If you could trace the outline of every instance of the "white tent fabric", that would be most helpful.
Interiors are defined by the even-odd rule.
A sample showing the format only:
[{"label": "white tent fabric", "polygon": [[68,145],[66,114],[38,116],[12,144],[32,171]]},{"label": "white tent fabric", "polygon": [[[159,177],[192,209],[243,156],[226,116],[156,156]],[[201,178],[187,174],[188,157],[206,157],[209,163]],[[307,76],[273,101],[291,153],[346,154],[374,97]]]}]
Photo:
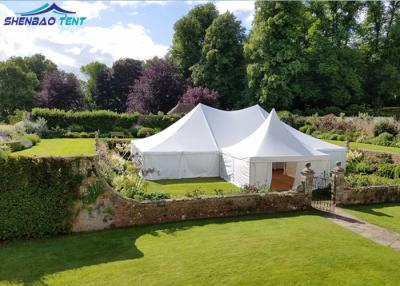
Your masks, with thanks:
[{"label": "white tent fabric", "polygon": [[[233,170],[224,170],[226,175],[225,179],[231,181],[233,184],[241,186],[246,185],[270,185],[272,176],[272,162],[304,162],[312,161],[318,164],[323,171],[329,171],[329,155],[325,154],[310,147],[301,141],[286,128],[285,124],[281,122],[275,111],[272,110],[265,122],[252,134],[236,144],[225,148],[221,148],[223,162],[233,162]],[[299,164],[297,164],[295,170],[291,171],[295,179],[299,180]]]},{"label": "white tent fabric", "polygon": [[258,105],[244,109],[235,111],[224,111],[209,107],[200,103],[199,105],[177,122],[166,129],[157,134],[147,138],[139,140],[135,140],[131,142],[131,150],[135,157],[136,162],[140,164],[142,170],[152,171],[145,175],[145,179],[166,179],[200,177],[215,177],[220,176],[220,158],[219,151],[221,146],[231,145],[238,142],[252,133],[265,121],[266,112]]},{"label": "white tent fabric", "polygon": [[250,184],[270,184],[272,175],[272,162],[284,162],[286,167],[285,173],[295,178],[295,185],[299,182],[300,171],[306,162],[312,161],[312,167],[318,174],[329,171],[337,160],[345,164],[345,148],[330,144],[302,133],[280,121],[274,110],[269,114],[258,105],[235,111],[223,111],[200,104],[177,122],[159,133],[148,138],[131,141],[131,150],[135,160],[143,171],[144,178],[153,180],[219,176],[239,186]]},{"label": "white tent fabric", "polygon": [[329,143],[311,136],[307,134],[303,133],[288,125],[286,125],[289,131],[305,144],[311,147],[316,150],[320,151],[330,156],[329,169],[335,167],[337,161],[340,161],[342,163],[342,167],[345,168],[346,162],[346,155],[347,151],[346,148]]},{"label": "white tent fabric", "polygon": [[268,113],[258,105],[243,109],[234,111],[224,111],[209,107],[205,105],[201,105],[201,108],[208,121],[210,127],[219,148],[223,148],[237,143],[251,134],[263,123],[268,115]]}]

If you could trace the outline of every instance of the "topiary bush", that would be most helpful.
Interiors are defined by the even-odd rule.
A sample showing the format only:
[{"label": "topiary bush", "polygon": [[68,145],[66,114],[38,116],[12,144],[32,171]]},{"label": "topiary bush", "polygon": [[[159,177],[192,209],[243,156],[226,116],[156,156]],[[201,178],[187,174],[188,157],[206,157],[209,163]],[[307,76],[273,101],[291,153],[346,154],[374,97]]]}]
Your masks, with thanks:
[{"label": "topiary bush", "polygon": [[66,233],[70,231],[73,214],[72,210],[73,204],[79,197],[79,187],[83,177],[73,170],[79,162],[75,160],[71,160],[51,158],[29,158],[21,157],[15,158],[11,157],[7,160],[0,160],[0,240],[21,239],[35,238]]}]

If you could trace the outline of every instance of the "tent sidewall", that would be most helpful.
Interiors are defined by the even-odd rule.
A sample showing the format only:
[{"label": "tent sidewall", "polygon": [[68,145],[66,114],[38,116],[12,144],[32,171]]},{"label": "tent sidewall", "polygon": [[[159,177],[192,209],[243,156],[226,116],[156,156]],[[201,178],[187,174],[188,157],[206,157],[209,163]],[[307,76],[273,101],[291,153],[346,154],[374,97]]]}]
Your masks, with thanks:
[{"label": "tent sidewall", "polygon": [[144,175],[144,178],[149,180],[172,179],[176,179],[200,177],[219,177],[219,154],[216,152],[198,152],[200,153],[192,152],[188,153],[180,152],[170,152],[168,153],[154,153],[156,154],[148,153],[142,153],[138,155],[143,158],[143,164],[141,169],[145,171],[153,170]]}]

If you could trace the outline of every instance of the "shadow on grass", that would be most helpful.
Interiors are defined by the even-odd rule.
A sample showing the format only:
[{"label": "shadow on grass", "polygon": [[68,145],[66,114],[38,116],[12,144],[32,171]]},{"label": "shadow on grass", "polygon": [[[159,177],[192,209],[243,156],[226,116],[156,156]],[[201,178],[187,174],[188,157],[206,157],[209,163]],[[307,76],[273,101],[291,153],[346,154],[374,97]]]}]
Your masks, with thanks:
[{"label": "shadow on grass", "polygon": [[376,204],[364,205],[360,206],[358,205],[346,207],[346,208],[372,215],[376,216],[387,217],[393,218],[393,216],[380,211],[375,210],[377,209],[391,207],[399,207],[400,205],[399,203],[385,203],[383,204]]},{"label": "shadow on grass", "polygon": [[220,224],[276,218],[286,218],[304,215],[312,215],[318,216],[318,212],[308,211],[271,215],[262,215],[248,216],[233,218],[226,218],[199,220],[128,228],[100,231],[80,234],[76,234],[49,239],[5,243],[0,246],[0,259],[1,263],[0,272],[0,282],[21,283],[25,285],[46,285],[42,279],[46,275],[63,271],[88,266],[124,260],[139,259],[145,255],[136,247],[136,241],[140,236],[148,234],[148,235],[159,236],[161,232],[170,235],[172,235],[179,231],[183,231],[188,230],[193,227],[205,226],[209,224]]}]

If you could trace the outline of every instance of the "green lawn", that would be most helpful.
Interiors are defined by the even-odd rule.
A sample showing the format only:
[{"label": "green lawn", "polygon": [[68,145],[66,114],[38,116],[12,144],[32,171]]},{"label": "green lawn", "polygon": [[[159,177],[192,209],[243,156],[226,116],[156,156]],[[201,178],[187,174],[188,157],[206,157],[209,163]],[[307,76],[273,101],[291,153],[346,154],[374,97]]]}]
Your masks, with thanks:
[{"label": "green lawn", "polygon": [[311,213],[304,213],[278,216],[258,216],[230,219],[217,219],[138,227],[81,234],[40,241],[17,242],[5,244],[0,247],[0,285],[8,285],[167,285],[322,285],[393,285],[397,285],[400,280],[400,253],[389,248],[374,243],[350,231],[343,229],[324,218]]},{"label": "green lawn", "polygon": [[206,195],[216,195],[215,190],[222,190],[224,194],[240,193],[240,189],[234,185],[220,178],[201,178],[179,179],[167,180],[149,181],[145,181],[148,183],[147,190],[150,192],[157,191],[161,191],[169,193],[173,197],[183,197],[187,193],[193,193],[194,190],[199,190]]},{"label": "green lawn", "polygon": [[346,210],[359,218],[369,222],[383,227],[400,233],[400,204],[374,204],[372,205],[364,205],[347,207]]},{"label": "green lawn", "polygon": [[[355,149],[363,149],[368,150],[381,151],[385,152],[392,153],[400,154],[400,148],[394,147],[390,147],[377,145],[362,143],[351,142],[350,144],[350,148]],[[344,146],[344,142],[343,141],[329,140],[324,140],[330,143],[335,144],[340,146]]]},{"label": "green lawn", "polygon": [[84,138],[74,139],[65,138],[61,139],[43,139],[35,146],[31,148],[18,152],[12,153],[12,156],[72,156],[91,155],[95,155],[95,146],[93,138]]}]

